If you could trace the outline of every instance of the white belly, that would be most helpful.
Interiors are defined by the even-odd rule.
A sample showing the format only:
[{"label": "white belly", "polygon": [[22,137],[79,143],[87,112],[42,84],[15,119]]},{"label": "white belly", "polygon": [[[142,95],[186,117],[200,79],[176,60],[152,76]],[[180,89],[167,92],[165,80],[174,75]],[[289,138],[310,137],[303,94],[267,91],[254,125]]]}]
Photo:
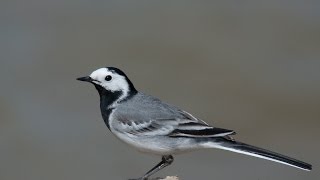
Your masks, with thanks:
[{"label": "white belly", "polygon": [[159,155],[165,155],[176,154],[201,148],[200,146],[191,139],[187,138],[172,138],[164,136],[144,136],[144,137],[128,134],[116,132],[113,132],[119,139],[132,146],[138,150],[138,151]]}]

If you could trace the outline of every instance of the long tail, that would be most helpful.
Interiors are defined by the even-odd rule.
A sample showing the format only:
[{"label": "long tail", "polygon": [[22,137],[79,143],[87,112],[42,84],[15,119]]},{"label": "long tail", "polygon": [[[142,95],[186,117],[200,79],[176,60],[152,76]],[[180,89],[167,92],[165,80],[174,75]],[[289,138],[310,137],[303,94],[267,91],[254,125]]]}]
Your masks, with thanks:
[{"label": "long tail", "polygon": [[205,147],[216,148],[230,151],[234,152],[248,155],[268,160],[280,163],[287,165],[304,170],[309,171],[312,169],[312,165],[290,157],[286,156],[267,150],[250,145],[240,142],[223,138],[211,138],[209,142],[204,143]]}]

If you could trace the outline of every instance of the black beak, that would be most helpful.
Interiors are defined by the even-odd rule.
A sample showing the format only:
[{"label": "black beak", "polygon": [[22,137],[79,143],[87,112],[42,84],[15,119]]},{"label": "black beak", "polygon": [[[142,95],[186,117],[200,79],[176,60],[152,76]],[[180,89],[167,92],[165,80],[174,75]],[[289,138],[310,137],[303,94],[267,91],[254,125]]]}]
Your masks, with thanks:
[{"label": "black beak", "polygon": [[77,80],[82,81],[88,82],[92,82],[93,80],[90,76],[87,76],[83,77],[77,78]]}]

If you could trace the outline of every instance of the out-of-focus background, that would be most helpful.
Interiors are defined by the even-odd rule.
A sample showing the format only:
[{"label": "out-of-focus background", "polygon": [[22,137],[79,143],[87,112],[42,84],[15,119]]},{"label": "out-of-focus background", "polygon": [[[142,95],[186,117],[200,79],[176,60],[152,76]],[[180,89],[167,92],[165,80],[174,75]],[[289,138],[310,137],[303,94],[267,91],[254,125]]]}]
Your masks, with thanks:
[{"label": "out-of-focus background", "polygon": [[258,179],[263,180],[274,179],[309,180],[319,178],[320,124],[320,1],[310,1],[274,0],[261,2],[253,1],[218,1],[145,1],[51,0],[1,0],[0,5],[0,73],[1,77],[0,102],[0,180],[71,180],[104,179],[121,180],[140,176],[160,160],[159,157],[141,154],[123,144],[110,133],[104,124],[100,115],[97,92],[91,85],[82,83],[75,80],[79,76],[87,75],[99,67],[112,66],[118,67],[125,71],[139,90],[156,96],[167,102],[172,103],[217,126],[237,131],[237,139],[303,160],[314,165],[314,171],[307,172],[272,162],[219,150],[204,150],[177,156],[173,165],[157,174],[157,176],[178,175],[182,180],[237,179]]}]

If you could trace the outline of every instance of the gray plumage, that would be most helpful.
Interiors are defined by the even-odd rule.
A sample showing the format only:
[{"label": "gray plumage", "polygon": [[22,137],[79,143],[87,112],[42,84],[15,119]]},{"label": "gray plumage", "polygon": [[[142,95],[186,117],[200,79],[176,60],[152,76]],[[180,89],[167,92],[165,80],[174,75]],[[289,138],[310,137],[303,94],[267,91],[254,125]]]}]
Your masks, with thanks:
[{"label": "gray plumage", "polygon": [[[229,134],[233,134],[234,132],[230,130],[226,130],[218,128],[213,128],[201,120],[197,119],[190,114],[176,107],[163,102],[156,98],[142,93],[137,93],[134,97],[118,104],[110,115],[109,122],[110,130],[118,136],[119,138],[137,148],[141,151],[149,152],[162,155],[176,154],[186,150],[201,148],[201,144],[190,142],[197,140],[190,137],[214,137],[225,136]],[[198,134],[194,132],[202,132],[200,131],[208,133]],[[141,143],[138,141],[144,141]],[[192,146],[189,144],[195,144]]]},{"label": "gray plumage", "polygon": [[[163,127],[167,127],[168,131],[167,132],[169,133],[164,135],[169,135],[171,131],[169,130],[182,129],[180,130],[194,129],[192,130],[210,129],[214,130],[214,128],[210,126],[202,120],[196,118],[190,114],[176,107],[163,102],[156,98],[146,94],[142,93],[137,93],[134,97],[117,105],[117,108],[113,111],[112,116],[115,120],[113,121],[118,121],[123,124],[126,124],[132,127],[132,124],[138,125],[141,124],[149,124],[150,128],[154,127],[154,129],[150,131]],[[230,130],[226,130],[222,134],[224,135],[234,133]],[[219,134],[212,134],[208,136],[219,136]],[[145,131],[148,133],[148,130]]]},{"label": "gray plumage", "polygon": [[206,148],[216,148],[262,158],[305,170],[312,170],[312,165],[283,155],[246,144],[234,140],[231,136],[236,133],[232,130],[224,129],[211,126],[187,112],[175,106],[166,103],[154,97],[137,91],[130,80],[121,70],[111,67],[101,68],[95,71],[88,76],[80,78],[78,80],[90,82],[95,86],[99,93],[100,97],[100,105],[102,116],[108,127],[113,134],[121,140],[141,151],[161,155],[163,160],[149,171],[145,175],[138,179],[146,179],[151,175],[173,162],[173,158],[172,154],[176,154],[192,150]]}]

